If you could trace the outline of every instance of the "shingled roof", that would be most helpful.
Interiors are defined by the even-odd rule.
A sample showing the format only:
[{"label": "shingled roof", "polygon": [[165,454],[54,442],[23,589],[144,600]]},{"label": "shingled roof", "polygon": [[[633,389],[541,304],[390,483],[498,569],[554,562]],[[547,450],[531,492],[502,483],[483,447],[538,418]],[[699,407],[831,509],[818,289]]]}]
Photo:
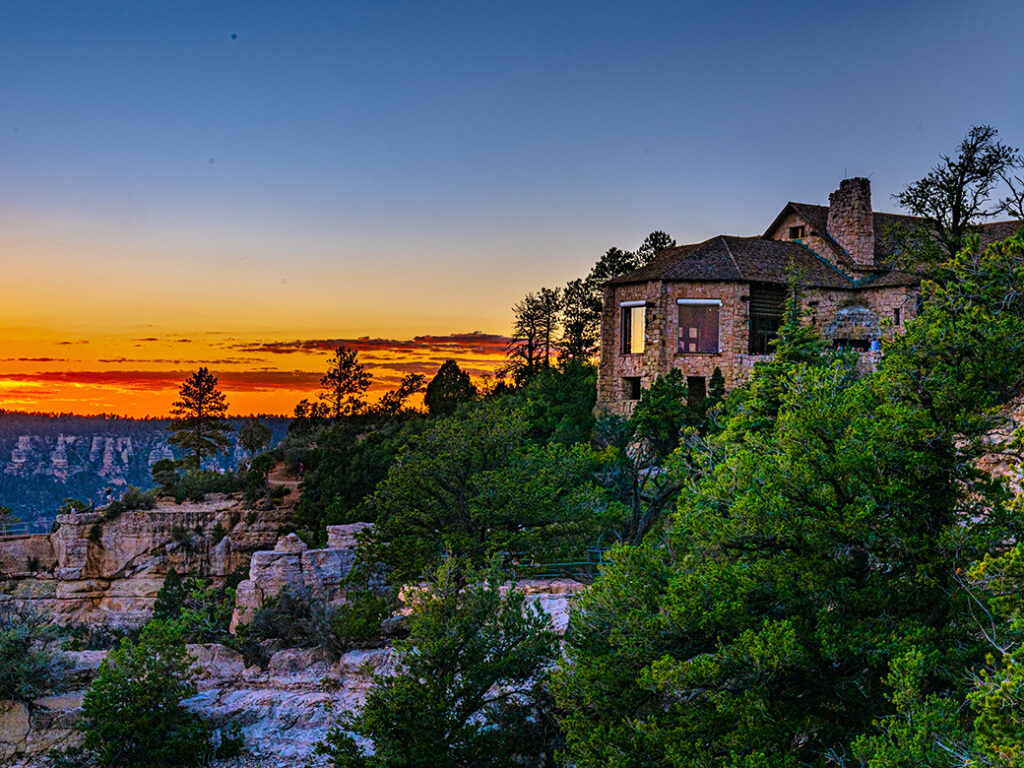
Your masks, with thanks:
[{"label": "shingled roof", "polygon": [[[762,236],[770,238],[787,213],[794,212],[806,221],[812,232],[822,237],[831,248],[838,264],[847,269],[865,269],[855,265],[849,255],[828,233],[827,227],[829,207],[805,203],[789,202]],[[874,211],[873,216],[873,227],[875,239],[874,249],[875,263],[871,269],[878,270],[888,270],[887,259],[892,256],[895,247],[891,236],[899,226],[908,231],[924,225],[925,219],[916,216]],[[1021,222],[1012,221],[982,223],[977,230],[983,246],[995,241],[1005,239],[1016,233],[1022,227]]]},{"label": "shingled roof", "polygon": [[758,282],[787,284],[790,266],[795,267],[805,285],[826,288],[853,288],[855,283],[830,264],[799,243],[765,239],[761,237],[743,237],[719,235],[701,243],[667,249],[649,264],[633,272],[610,280],[609,284],[625,284],[659,280],[691,282],[715,281],[728,282]]}]

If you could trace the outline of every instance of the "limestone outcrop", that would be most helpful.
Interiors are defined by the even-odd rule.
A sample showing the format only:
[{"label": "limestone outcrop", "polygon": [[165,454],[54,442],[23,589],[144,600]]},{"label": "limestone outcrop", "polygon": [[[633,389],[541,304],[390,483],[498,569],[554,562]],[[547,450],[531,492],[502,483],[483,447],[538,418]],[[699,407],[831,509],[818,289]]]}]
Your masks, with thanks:
[{"label": "limestone outcrop", "polygon": [[218,581],[241,569],[248,569],[252,553],[272,547],[288,524],[298,495],[297,481],[286,481],[294,490],[277,509],[255,511],[244,508],[239,499],[212,493],[205,501],[178,504],[162,499],[155,509],[130,511],[109,520],[101,511],[58,516],[55,530],[49,534],[0,537],[0,590],[64,623],[85,622],[116,627],[138,626],[148,621],[158,592],[170,567],[182,574],[192,574]]},{"label": "limestone outcrop", "polygon": [[231,626],[232,632],[239,623],[247,623],[266,600],[278,594],[287,587],[297,591],[309,591],[330,602],[344,599],[342,584],[354,565],[358,533],[368,527],[367,523],[327,527],[328,543],[325,549],[309,549],[303,541],[293,534],[280,538],[272,551],[256,551],[251,556],[249,578],[238,585],[236,596],[236,607]]},{"label": "limestone outcrop", "polygon": [[[395,654],[390,647],[350,651],[334,661],[318,649],[285,649],[272,654],[266,667],[247,666],[241,654],[222,645],[189,645],[189,651],[195,658],[197,693],[184,704],[217,728],[235,722],[241,727],[248,753],[273,757],[276,765],[294,768],[307,765],[314,746],[336,723],[340,713],[360,708],[373,684],[373,674],[389,674],[394,670]],[[26,704],[0,701],[0,764],[24,768],[40,765],[40,757],[53,747],[73,746],[80,739],[73,727],[79,716],[84,694],[107,652],[99,651],[68,652],[70,689]],[[557,632],[564,633],[572,598],[586,586],[573,581],[556,579],[519,582],[518,587],[551,616]]]}]

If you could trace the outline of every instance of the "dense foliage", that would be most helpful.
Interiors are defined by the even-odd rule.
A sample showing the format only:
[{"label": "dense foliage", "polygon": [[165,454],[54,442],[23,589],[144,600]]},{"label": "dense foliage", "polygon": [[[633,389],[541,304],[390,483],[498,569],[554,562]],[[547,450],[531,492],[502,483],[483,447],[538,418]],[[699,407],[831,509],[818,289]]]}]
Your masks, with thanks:
[{"label": "dense foliage", "polygon": [[256,612],[249,624],[240,630],[240,636],[254,643],[275,639],[285,648],[321,648],[335,659],[353,648],[379,645],[382,639],[382,623],[391,613],[395,606],[391,591],[375,590],[353,585],[346,594],[346,602],[339,604],[328,603],[322,596],[311,594],[309,590],[287,587],[264,603]]},{"label": "dense foliage", "polygon": [[528,425],[523,413],[502,403],[461,411],[457,418],[441,420],[411,440],[369,501],[377,522],[362,551],[366,562],[384,562],[392,578],[400,582],[418,579],[446,556],[465,558],[480,567],[496,552],[527,552],[541,562],[555,560],[581,548],[581,543],[597,537],[600,507],[591,476],[593,457],[588,445],[535,444],[528,439]]},{"label": "dense foliage", "polygon": [[[375,675],[375,684],[359,714],[347,713],[319,750],[338,768],[465,768],[552,764],[556,737],[542,684],[543,671],[556,655],[556,639],[550,628],[550,618],[536,606],[525,606],[523,593],[502,587],[500,571],[494,569],[476,580],[452,559],[435,573],[422,593],[414,595],[409,639],[397,644],[396,675]],[[373,740],[374,755],[365,755],[352,734]]]},{"label": "dense foliage", "polygon": [[17,605],[11,599],[0,599],[0,700],[17,700],[28,701],[52,688],[62,677],[63,664],[57,648],[58,638],[57,632],[43,617],[31,610]]},{"label": "dense foliage", "polygon": [[[1006,706],[1016,671],[1013,653],[1001,655],[972,691],[970,671],[983,669],[992,647],[971,608],[987,605],[985,596],[965,590],[960,573],[1020,533],[1019,510],[1008,507],[1006,489],[978,470],[974,460],[988,445],[994,411],[1024,386],[1024,240],[1020,238],[982,250],[974,243],[946,265],[950,279],[927,287],[924,312],[890,345],[880,372],[860,379],[848,359],[822,355],[807,332],[783,334],[775,360],[757,368],[749,386],[730,397],[726,429],[710,441],[662,539],[615,551],[613,564],[578,605],[566,646],[569,661],[558,670],[553,690],[563,710],[567,761],[574,766],[663,766],[951,765],[975,748],[1005,760],[1020,723]],[[980,712],[976,744],[967,743],[968,699]]]},{"label": "dense foliage", "polygon": [[210,727],[186,709],[181,702],[195,693],[191,667],[192,661],[181,638],[179,627],[173,623],[156,621],[148,624],[137,641],[124,639],[102,663],[98,676],[85,695],[79,729],[83,735],[83,752],[74,756],[79,765],[93,764],[107,768],[185,768],[207,764],[212,754]]}]

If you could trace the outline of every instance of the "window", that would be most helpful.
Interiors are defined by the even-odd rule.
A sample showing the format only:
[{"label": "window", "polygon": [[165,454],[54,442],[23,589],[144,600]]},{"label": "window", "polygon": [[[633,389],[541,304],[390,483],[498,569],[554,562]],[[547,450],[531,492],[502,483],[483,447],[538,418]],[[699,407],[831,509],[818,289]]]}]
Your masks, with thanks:
[{"label": "window", "polygon": [[639,400],[641,395],[641,377],[623,377],[623,395],[626,400]]},{"label": "window", "polygon": [[687,400],[689,409],[696,413],[701,413],[706,395],[706,379],[702,376],[687,376]]},{"label": "window", "polygon": [[625,302],[621,303],[622,311],[622,354],[640,354],[644,352],[645,340],[645,323],[646,307],[644,302]]},{"label": "window", "polygon": [[756,283],[751,285],[749,300],[749,329],[748,352],[752,355],[768,355],[774,350],[770,342],[777,337],[784,313],[787,289],[782,286]]},{"label": "window", "polygon": [[719,352],[719,320],[720,300],[690,299],[677,299],[679,319],[678,326],[678,352],[690,354],[713,354]]},{"label": "window", "polygon": [[901,308],[894,308],[893,313],[894,325],[898,327],[901,325]]},{"label": "window", "polygon": [[805,226],[803,225],[789,227],[789,236],[791,240],[801,239],[805,237]]}]

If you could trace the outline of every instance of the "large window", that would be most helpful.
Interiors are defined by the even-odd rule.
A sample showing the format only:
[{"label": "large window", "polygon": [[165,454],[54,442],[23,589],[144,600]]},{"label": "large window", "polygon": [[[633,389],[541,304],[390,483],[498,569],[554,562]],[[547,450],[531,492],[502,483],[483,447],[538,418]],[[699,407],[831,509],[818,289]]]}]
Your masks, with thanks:
[{"label": "large window", "polygon": [[719,326],[720,300],[678,299],[678,352],[690,354],[713,354],[719,352]]},{"label": "large window", "polygon": [[788,291],[782,286],[767,284],[752,284],[750,289],[749,304],[749,339],[748,350],[751,355],[766,355],[773,352],[774,348],[771,342],[776,338],[784,315],[785,303]]},{"label": "large window", "polygon": [[645,323],[646,307],[644,302],[625,302],[621,303],[622,313],[622,354],[639,354],[644,352],[645,338]]}]

